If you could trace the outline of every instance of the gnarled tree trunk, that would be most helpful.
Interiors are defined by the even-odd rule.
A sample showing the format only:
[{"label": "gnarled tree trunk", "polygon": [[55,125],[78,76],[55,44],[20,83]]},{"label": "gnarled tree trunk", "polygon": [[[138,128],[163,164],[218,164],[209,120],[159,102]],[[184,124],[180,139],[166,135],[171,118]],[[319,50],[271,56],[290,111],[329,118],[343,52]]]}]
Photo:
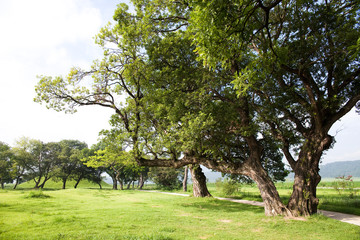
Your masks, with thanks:
[{"label": "gnarled tree trunk", "polygon": [[189,166],[192,178],[193,186],[193,196],[196,197],[211,197],[211,195],[208,190],[207,188],[206,181],[206,177],[202,171],[201,167],[198,165],[191,165]]},{"label": "gnarled tree trunk", "polygon": [[321,180],[321,176],[319,174],[319,165],[320,161],[323,151],[327,150],[331,145],[334,139],[329,135],[315,135],[307,139],[301,149],[298,160],[294,163],[292,165],[295,175],[294,179],[293,192],[289,200],[288,207],[294,214],[307,216],[313,214],[317,213],[317,208],[319,203],[319,199],[317,198],[316,191],[317,186]]},{"label": "gnarled tree trunk", "polygon": [[260,194],[263,200],[265,213],[266,216],[273,216],[280,215],[289,216],[293,216],[293,215],[282,202],[279,195],[277,190],[274,184],[261,164],[254,164],[255,169],[250,169],[247,175],[255,181],[260,191]]}]

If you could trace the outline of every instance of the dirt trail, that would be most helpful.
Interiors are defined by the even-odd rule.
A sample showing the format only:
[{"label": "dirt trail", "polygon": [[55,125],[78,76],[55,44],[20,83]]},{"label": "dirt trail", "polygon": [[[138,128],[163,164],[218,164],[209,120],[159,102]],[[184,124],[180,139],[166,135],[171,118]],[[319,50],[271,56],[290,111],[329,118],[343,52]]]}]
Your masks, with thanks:
[{"label": "dirt trail", "polygon": [[[344,222],[360,226],[360,216],[349,214],[342,213],[329,211],[321,210],[319,210],[319,213],[330,218],[331,218]],[[252,205],[256,206],[265,207],[264,206],[263,202],[254,201],[237,199],[227,198],[217,197],[213,197],[220,200],[224,200],[238,203]],[[181,196],[191,196],[188,194],[182,194],[178,193],[164,192],[148,190],[141,190],[144,191],[149,192],[153,192],[165,194]]]}]

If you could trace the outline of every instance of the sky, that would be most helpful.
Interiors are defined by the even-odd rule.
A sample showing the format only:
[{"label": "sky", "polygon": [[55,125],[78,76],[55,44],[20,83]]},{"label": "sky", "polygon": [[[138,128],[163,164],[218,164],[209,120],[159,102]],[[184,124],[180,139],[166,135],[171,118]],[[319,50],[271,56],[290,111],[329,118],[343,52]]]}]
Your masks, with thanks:
[{"label": "sky", "polygon": [[[98,132],[109,127],[108,120],[113,113],[111,109],[93,106],[87,106],[79,108],[76,114],[67,114],[48,109],[44,106],[34,102],[35,92],[34,88],[38,80],[37,76],[41,75],[52,76],[66,76],[71,67],[77,67],[88,68],[95,59],[101,58],[102,53],[101,48],[94,43],[94,37],[107,22],[111,21],[116,5],[125,1],[113,0],[22,0],[14,1],[0,0],[0,122],[0,140],[12,146],[22,137],[27,137],[45,142],[58,141],[65,139],[75,139],[86,142],[90,146],[98,141]],[[329,134],[336,135],[336,143],[333,149],[329,150],[323,158],[323,164],[336,161],[360,160],[360,116],[353,111],[334,125]]]}]

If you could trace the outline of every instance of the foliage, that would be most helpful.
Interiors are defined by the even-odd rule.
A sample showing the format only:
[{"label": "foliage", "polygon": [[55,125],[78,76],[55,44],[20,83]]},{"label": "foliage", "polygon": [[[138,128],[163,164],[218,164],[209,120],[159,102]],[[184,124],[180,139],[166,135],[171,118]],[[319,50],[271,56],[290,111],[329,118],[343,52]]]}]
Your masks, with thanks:
[{"label": "foliage", "polygon": [[76,140],[63,140],[59,142],[61,149],[59,153],[59,158],[57,164],[57,169],[56,167],[54,178],[58,179],[63,181],[63,188],[67,187],[66,186],[66,181],[70,178],[74,178],[82,171],[79,169],[83,168],[83,164],[80,160],[82,157],[82,150],[87,148],[87,144],[83,142]]},{"label": "foliage", "polygon": [[93,155],[90,155],[82,159],[82,160],[86,166],[98,169],[100,168],[105,169],[109,169],[106,171],[112,175],[110,171],[114,171],[114,177],[113,181],[119,182],[121,186],[121,189],[123,189],[123,184],[128,184],[129,187],[132,182],[139,180],[140,175],[144,169],[138,166],[134,160],[131,153],[124,150],[125,147],[124,142],[120,135],[116,135],[110,131],[102,131],[103,137],[100,143],[102,149],[95,150]]},{"label": "foliage", "polygon": [[2,142],[0,142],[0,178],[1,188],[5,187],[4,186],[4,183],[8,183],[12,182],[13,177],[13,153],[11,152],[11,148],[6,144]]}]

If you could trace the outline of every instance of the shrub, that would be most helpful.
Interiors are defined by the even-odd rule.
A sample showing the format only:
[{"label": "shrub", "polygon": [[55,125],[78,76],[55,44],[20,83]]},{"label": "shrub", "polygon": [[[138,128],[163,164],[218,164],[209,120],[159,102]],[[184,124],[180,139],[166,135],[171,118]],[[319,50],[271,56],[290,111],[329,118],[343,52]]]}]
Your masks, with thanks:
[{"label": "shrub", "polygon": [[182,171],[178,169],[167,168],[163,167],[152,167],[154,168],[150,168],[149,177],[158,187],[168,190],[178,189],[180,188],[182,184],[181,177]]},{"label": "shrub", "polygon": [[341,195],[343,191],[348,190],[349,190],[349,197],[352,198],[357,194],[357,190],[355,189],[354,188],[354,183],[351,175],[350,175],[346,177],[344,175],[342,176],[336,177],[336,180],[332,183],[334,189]]},{"label": "shrub", "polygon": [[226,178],[222,181],[221,179],[217,179],[215,183],[217,191],[221,192],[222,195],[229,196],[240,190],[240,184],[234,180]]},{"label": "shrub", "polygon": [[46,194],[45,194],[41,191],[31,191],[27,197],[25,198],[50,198],[50,196]]}]

